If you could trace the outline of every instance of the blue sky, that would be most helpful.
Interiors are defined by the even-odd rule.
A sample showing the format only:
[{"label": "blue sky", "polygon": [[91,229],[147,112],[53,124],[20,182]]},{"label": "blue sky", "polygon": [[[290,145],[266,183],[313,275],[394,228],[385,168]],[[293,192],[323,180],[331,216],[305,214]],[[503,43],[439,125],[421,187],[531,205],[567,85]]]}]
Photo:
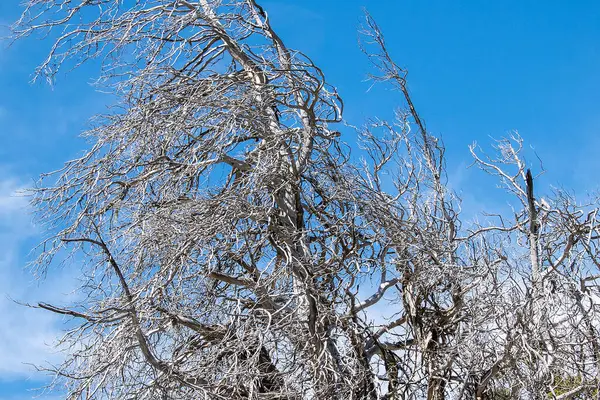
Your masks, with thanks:
[{"label": "blue sky", "polygon": [[[582,1],[575,2],[519,0],[493,1],[400,1],[334,0],[274,1],[263,2],[274,24],[290,47],[301,49],[315,60],[344,97],[347,120],[357,125],[367,116],[388,116],[398,94],[378,88],[368,93],[369,84],[365,82],[368,65],[358,48],[356,30],[361,18],[361,7],[366,6],[384,31],[391,52],[399,63],[409,69],[409,83],[414,100],[432,132],[442,136],[447,148],[449,174],[452,184],[462,192],[466,205],[478,210],[504,202],[494,184],[479,171],[466,168],[471,162],[467,146],[475,140],[483,146],[515,129],[543,160],[546,171],[541,183],[569,187],[579,194],[598,187],[597,171],[600,166],[597,150],[600,146],[600,47],[600,2]],[[54,89],[43,83],[29,84],[31,74],[48,49],[48,41],[29,39],[11,46],[0,45],[0,244],[0,365],[0,400],[31,399],[35,394],[27,390],[43,384],[43,376],[36,374],[26,364],[59,359],[45,344],[52,343],[60,333],[61,320],[40,311],[17,306],[8,297],[25,302],[43,301],[61,303],[73,286],[72,278],[77,266],[52,272],[44,282],[36,283],[31,274],[23,270],[28,252],[40,235],[27,213],[27,201],[13,194],[20,189],[30,186],[40,173],[58,168],[70,157],[76,156],[86,145],[77,136],[93,114],[104,111],[109,98],[95,92],[88,83],[99,72],[92,64],[72,73],[59,75]],[[20,0],[1,0],[0,5],[0,25],[10,23],[18,16]]]}]

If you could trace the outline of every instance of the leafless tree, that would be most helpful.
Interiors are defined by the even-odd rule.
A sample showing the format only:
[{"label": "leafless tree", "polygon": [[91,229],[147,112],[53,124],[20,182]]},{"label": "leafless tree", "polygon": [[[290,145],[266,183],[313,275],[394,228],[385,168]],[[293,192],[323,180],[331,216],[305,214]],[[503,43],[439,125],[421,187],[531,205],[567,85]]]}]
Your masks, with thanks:
[{"label": "leafless tree", "polygon": [[321,70],[303,53],[287,48],[272,27],[266,11],[253,0],[28,0],[22,17],[14,26],[15,38],[48,31],[59,35],[36,75],[52,81],[60,67],[76,67],[94,58],[103,61],[98,86],[111,89],[120,102],[86,133],[91,149],[44,179],[31,193],[38,220],[49,229],[35,266],[43,273],[59,257],[82,274],[80,302],[67,305],[38,304],[41,308],[73,318],[73,328],[60,340],[65,362],[47,369],[55,378],[49,389],[66,390],[68,399],[555,399],[599,398],[598,285],[600,266],[598,200],[578,204],[568,192],[557,190],[542,200],[534,185],[536,180],[521,154],[522,140],[517,135],[497,142],[494,156],[472,148],[476,166],[497,178],[514,198],[512,214],[489,213],[482,223],[461,220],[460,201],[447,186],[443,144],[427,130],[408,93],[405,71],[389,56],[382,33],[368,14],[361,35],[361,47],[374,66],[373,80],[396,88],[400,102],[395,121],[372,120],[359,130],[360,161],[342,139],[342,101]]}]

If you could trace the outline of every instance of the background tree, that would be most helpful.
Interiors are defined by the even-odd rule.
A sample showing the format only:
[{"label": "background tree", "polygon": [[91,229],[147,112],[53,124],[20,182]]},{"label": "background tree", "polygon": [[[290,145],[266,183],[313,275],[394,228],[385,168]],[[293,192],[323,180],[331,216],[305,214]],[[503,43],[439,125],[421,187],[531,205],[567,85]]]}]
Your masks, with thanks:
[{"label": "background tree", "polygon": [[[376,23],[367,15],[360,42],[375,71],[373,79],[398,89],[402,103],[393,122],[373,120],[358,130],[361,160],[353,156],[337,130],[342,120],[342,101],[321,70],[303,53],[287,48],[272,27],[266,11],[254,1],[114,0],[30,0],[14,31],[16,37],[55,29],[61,33],[37,73],[51,80],[61,66],[102,58],[101,87],[110,88],[120,101],[110,114],[101,116],[89,132],[90,150],[43,179],[31,196],[39,220],[49,228],[36,265],[42,272],[67,251],[82,273],[81,303],[65,306],[40,303],[39,307],[74,318],[75,326],[61,339],[67,355],[63,363],[48,370],[56,377],[51,387],[66,387],[68,398],[169,399],[415,399],[570,398],[598,392],[597,275],[599,269],[597,199],[580,206],[567,192],[557,191],[542,201],[535,189],[535,179],[520,154],[522,140],[517,136],[496,142],[496,156],[487,157],[473,146],[475,165],[498,178],[516,200],[513,215],[492,215],[497,224],[468,223],[460,219],[460,201],[446,186],[443,144],[427,130],[407,91],[405,71],[392,61]],[[385,315],[374,323],[369,315],[374,306]]]}]

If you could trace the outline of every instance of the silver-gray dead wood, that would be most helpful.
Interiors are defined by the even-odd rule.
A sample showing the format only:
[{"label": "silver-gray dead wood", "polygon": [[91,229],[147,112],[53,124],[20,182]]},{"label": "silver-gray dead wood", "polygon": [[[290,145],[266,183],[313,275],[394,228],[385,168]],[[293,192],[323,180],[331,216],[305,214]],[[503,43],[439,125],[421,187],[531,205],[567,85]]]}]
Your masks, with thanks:
[{"label": "silver-gray dead wood", "polygon": [[[561,190],[544,199],[533,190],[534,178],[520,155],[521,139],[517,136],[496,143],[497,155],[489,158],[472,148],[475,164],[498,179],[514,197],[515,212],[500,216],[491,209],[483,224],[460,220],[460,201],[446,185],[443,145],[427,129],[408,93],[405,71],[392,61],[379,28],[368,15],[360,43],[374,67],[373,79],[398,89],[400,105],[395,122],[374,119],[358,130],[360,143],[345,144],[341,129],[343,103],[320,69],[303,53],[287,48],[273,28],[265,10],[254,1],[164,0],[30,0],[14,31],[17,37],[50,30],[60,35],[37,74],[53,81],[58,70],[101,57],[104,65],[97,85],[111,89],[121,101],[109,114],[98,118],[89,133],[90,151],[44,179],[32,193],[33,205],[49,232],[36,265],[43,272],[57,256],[72,255],[68,266],[82,276],[80,304],[38,306],[73,318],[75,325],[60,342],[65,354],[64,363],[46,369],[56,377],[51,387],[67,391],[69,399],[454,399],[583,398],[598,397],[597,275],[599,270],[597,200],[583,206]],[[361,159],[350,153],[351,146],[360,146]]]}]

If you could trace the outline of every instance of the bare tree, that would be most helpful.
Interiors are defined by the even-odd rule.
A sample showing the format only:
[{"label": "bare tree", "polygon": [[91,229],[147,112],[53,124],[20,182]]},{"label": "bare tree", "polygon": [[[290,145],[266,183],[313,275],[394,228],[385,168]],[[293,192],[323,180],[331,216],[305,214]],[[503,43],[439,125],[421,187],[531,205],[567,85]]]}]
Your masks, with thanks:
[{"label": "bare tree", "polygon": [[[342,100],[307,55],[287,47],[271,26],[267,12],[253,0],[140,0],[28,0],[22,18],[14,26],[15,37],[56,30],[60,35],[36,74],[52,81],[60,66],[76,66],[96,58],[103,60],[98,85],[111,89],[121,102],[85,134],[92,146],[83,156],[44,178],[31,199],[48,232],[35,265],[42,272],[63,256],[82,273],[81,302],[68,305],[38,304],[41,308],[73,318],[75,324],[58,345],[65,349],[65,362],[47,369],[55,378],[50,388],[67,391],[69,399],[417,399],[599,398],[598,279],[600,275],[598,200],[581,206],[564,190],[542,199],[536,192],[535,179],[520,153],[522,142],[518,135],[498,142],[495,157],[472,148],[476,166],[496,177],[515,199],[512,215],[489,214],[484,224],[460,219],[460,200],[447,188],[442,141],[429,134],[408,93],[405,71],[389,56],[382,33],[368,14],[360,42],[374,69],[373,80],[397,88],[402,103],[393,122],[374,119],[358,130],[362,159],[353,158],[336,127],[342,122]],[[372,320],[374,308],[383,318]]]}]

